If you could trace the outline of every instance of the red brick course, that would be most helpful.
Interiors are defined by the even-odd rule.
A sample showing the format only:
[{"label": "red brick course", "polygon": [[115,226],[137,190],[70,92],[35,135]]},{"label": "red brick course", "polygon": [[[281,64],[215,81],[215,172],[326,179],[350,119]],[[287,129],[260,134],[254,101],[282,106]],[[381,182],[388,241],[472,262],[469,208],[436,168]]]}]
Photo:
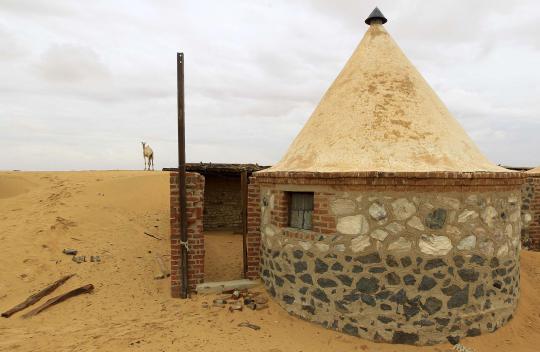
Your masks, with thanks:
[{"label": "red brick course", "polygon": [[[204,182],[204,177],[196,173],[186,173],[186,206],[188,230],[187,232],[189,249],[188,254],[188,291],[194,291],[197,284],[204,282],[204,257],[205,253],[203,231]],[[173,297],[180,297],[181,287],[181,255],[180,232],[178,219],[179,213],[179,178],[177,172],[170,172],[170,217],[171,239],[171,293]]]}]

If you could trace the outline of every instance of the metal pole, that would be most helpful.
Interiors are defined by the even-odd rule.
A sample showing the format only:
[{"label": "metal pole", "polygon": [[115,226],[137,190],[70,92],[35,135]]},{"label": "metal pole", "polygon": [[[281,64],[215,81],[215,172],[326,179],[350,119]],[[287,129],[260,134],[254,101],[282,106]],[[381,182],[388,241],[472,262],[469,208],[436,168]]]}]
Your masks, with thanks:
[{"label": "metal pole", "polygon": [[179,188],[180,192],[179,203],[179,222],[181,245],[181,256],[182,260],[181,271],[181,280],[182,284],[181,288],[180,297],[184,299],[188,297],[188,269],[187,246],[187,225],[186,202],[186,183],[185,160],[185,116],[184,93],[184,53],[177,53],[177,89],[178,95],[177,99],[178,103],[178,157],[179,163],[178,167],[179,175]]}]

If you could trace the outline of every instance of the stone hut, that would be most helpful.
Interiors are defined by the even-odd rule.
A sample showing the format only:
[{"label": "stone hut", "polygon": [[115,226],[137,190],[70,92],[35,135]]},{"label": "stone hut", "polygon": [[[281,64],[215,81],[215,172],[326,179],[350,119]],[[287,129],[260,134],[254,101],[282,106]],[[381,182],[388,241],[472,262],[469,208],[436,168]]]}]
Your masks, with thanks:
[{"label": "stone hut", "polygon": [[260,230],[260,273],[268,291],[285,310],[299,317],[345,333],[376,341],[422,345],[439,343],[496,330],[512,318],[519,294],[520,215],[522,174],[506,170],[488,161],[393,40],[383,25],[387,20],[377,8],[366,21],[369,27],[360,43],[280,162],[271,168],[254,173],[249,190],[249,236]]},{"label": "stone hut", "polygon": [[522,244],[531,250],[540,251],[540,166],[525,172],[526,180],[522,187]]}]

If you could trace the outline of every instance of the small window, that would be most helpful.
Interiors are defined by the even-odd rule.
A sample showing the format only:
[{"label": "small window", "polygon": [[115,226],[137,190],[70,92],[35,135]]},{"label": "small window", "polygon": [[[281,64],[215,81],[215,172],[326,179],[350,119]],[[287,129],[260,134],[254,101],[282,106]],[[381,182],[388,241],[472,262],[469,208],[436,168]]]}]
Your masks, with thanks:
[{"label": "small window", "polygon": [[312,230],[312,221],[313,205],[314,193],[304,192],[290,192],[289,213],[289,226],[293,228],[303,229],[308,230]]}]

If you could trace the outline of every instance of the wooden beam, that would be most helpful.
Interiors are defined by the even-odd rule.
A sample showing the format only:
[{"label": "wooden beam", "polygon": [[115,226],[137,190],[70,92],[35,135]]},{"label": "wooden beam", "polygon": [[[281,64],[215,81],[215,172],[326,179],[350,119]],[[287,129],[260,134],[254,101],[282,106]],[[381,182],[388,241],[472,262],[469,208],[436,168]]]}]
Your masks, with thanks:
[{"label": "wooden beam", "polygon": [[94,287],[91,283],[87,285],[83,286],[70,291],[50,299],[42,305],[31,311],[27,313],[22,316],[24,318],[28,318],[36,315],[49,308],[70,298],[81,294],[93,292]]},{"label": "wooden beam", "polygon": [[23,302],[17,305],[5,312],[0,315],[3,317],[8,318],[12,315],[38,302],[42,298],[50,294],[60,286],[64,284],[67,280],[71,278],[75,274],[71,274],[65,276],[46,287],[40,291],[30,296]]},{"label": "wooden beam", "polygon": [[248,192],[248,177],[247,170],[243,170],[241,174],[241,189],[242,211],[242,224],[243,246],[243,269],[244,277],[245,279],[247,274],[248,264],[247,237],[247,230],[248,226],[247,221],[247,214]]}]

